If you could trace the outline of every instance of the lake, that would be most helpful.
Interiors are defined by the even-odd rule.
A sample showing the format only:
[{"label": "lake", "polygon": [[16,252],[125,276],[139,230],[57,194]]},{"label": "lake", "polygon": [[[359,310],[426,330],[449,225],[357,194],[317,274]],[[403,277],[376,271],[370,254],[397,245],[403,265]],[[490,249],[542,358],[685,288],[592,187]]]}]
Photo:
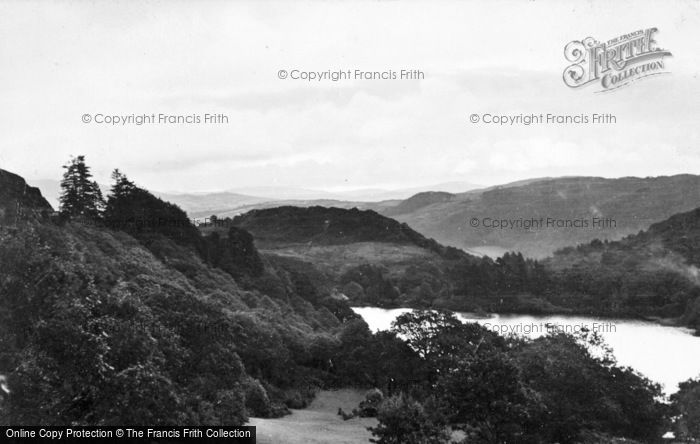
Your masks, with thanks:
[{"label": "lake", "polygon": [[[663,385],[666,395],[678,391],[677,384],[688,379],[700,376],[700,337],[693,336],[692,331],[685,328],[665,326],[653,322],[625,319],[615,319],[575,316],[493,315],[487,318],[478,318],[466,313],[456,313],[461,320],[467,322],[477,322],[488,328],[503,334],[512,333],[535,338],[555,329],[572,332],[583,327],[598,332],[612,349],[619,364],[633,368],[650,379]],[[410,309],[384,309],[373,307],[354,307],[353,310],[362,317],[373,331],[389,329],[392,322],[400,314],[411,311]]]}]

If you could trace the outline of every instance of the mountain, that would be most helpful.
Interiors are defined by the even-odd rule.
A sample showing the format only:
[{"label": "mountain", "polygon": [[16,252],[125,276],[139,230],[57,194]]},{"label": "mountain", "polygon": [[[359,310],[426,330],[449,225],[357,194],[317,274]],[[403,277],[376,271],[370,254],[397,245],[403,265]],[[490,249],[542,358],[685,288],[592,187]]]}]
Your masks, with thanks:
[{"label": "mountain", "polygon": [[[700,175],[677,175],[659,177],[610,179],[594,177],[570,177],[537,179],[458,194],[434,193],[419,194],[392,207],[379,208],[378,212],[409,224],[417,231],[442,243],[469,251],[518,251],[530,257],[542,258],[565,246],[588,242],[596,238],[615,240],[644,229],[675,214],[690,210],[700,205]],[[495,220],[521,222],[541,219],[545,221],[542,228],[491,228],[484,226]],[[557,227],[561,223],[582,221],[587,221],[588,227]],[[607,219],[612,222],[607,226],[593,227],[593,218]],[[552,226],[545,226],[548,218],[552,221]],[[469,225],[473,218],[478,227]]]},{"label": "mountain", "polygon": [[258,187],[239,187],[228,190],[227,191],[239,194],[260,196],[268,201],[273,200],[304,200],[327,199],[341,199],[340,195],[327,191],[293,187],[271,186],[260,186]]},{"label": "mountain", "polygon": [[399,200],[406,199],[415,194],[423,192],[434,191],[457,193],[479,188],[480,186],[466,182],[447,182],[426,186],[390,189],[380,188],[366,188],[332,191],[287,187],[256,187],[236,188],[228,191],[238,193],[259,196],[276,201],[285,201],[298,200],[303,201],[326,200],[362,202],[376,202],[390,200]]},{"label": "mountain", "polygon": [[379,210],[397,205],[417,193],[446,192],[462,192],[477,188],[477,186],[466,182],[449,182],[430,186],[391,190],[378,188],[371,188],[330,192],[319,190],[288,187],[249,187],[232,189],[224,192],[187,194],[179,193],[154,193],[162,198],[175,203],[186,211],[194,219],[208,217],[214,214],[220,217],[232,217],[254,209],[288,206],[310,207],[317,206],[370,209]]},{"label": "mountain", "polygon": [[269,200],[266,198],[230,192],[208,193],[184,194],[162,193],[157,192],[153,193],[162,199],[176,204],[188,213],[192,219],[208,217],[212,215],[227,215],[231,212],[235,212],[237,208],[264,203]]},{"label": "mountain", "polygon": [[[370,210],[406,223],[418,232],[443,244],[459,248],[473,255],[498,257],[509,251],[519,251],[531,258],[544,258],[561,248],[598,239],[617,240],[647,228],[652,224],[700,205],[700,175],[678,175],[668,177],[628,178],[610,179],[594,177],[571,177],[530,179],[497,186],[457,193],[433,190],[420,192],[402,200],[383,200],[372,202],[345,200],[335,192],[334,198],[314,199],[273,199],[232,196],[228,207],[225,195],[199,195],[188,198],[168,194],[168,199],[179,204],[194,218],[204,218],[216,213],[219,217],[234,217],[252,210],[285,206],[309,207],[318,206]],[[524,228],[516,226],[503,229],[484,227],[485,219],[512,221],[516,224],[541,218],[544,222],[542,227]],[[578,223],[585,220],[589,227],[560,227],[556,224]],[[598,227],[592,227],[594,218],[610,221]],[[475,217],[479,227],[471,227],[470,222]],[[546,226],[548,217],[552,224]]]}]

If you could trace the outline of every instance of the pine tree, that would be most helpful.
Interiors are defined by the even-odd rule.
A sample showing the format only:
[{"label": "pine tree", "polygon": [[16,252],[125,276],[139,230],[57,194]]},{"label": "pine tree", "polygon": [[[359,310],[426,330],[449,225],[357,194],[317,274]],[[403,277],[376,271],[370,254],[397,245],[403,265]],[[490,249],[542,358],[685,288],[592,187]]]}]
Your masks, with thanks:
[{"label": "pine tree", "polygon": [[126,196],[130,193],[136,189],[135,184],[129,180],[124,174],[119,171],[119,169],[115,169],[112,173],[111,177],[114,182],[110,191],[111,196],[109,197],[115,199]]},{"label": "pine tree", "polygon": [[85,156],[81,155],[71,159],[71,162],[64,166],[65,171],[61,182],[62,194],[60,198],[60,212],[65,215],[73,217],[80,216],[94,218],[98,218],[104,206],[104,201],[102,194],[98,185],[95,181],[91,181],[92,175],[88,166],[85,164]]},{"label": "pine tree", "polygon": [[106,223],[114,228],[119,228],[125,223],[128,218],[133,217],[130,198],[138,189],[119,169],[115,169],[111,175],[113,181],[107,201],[106,208],[104,212],[104,219]]}]

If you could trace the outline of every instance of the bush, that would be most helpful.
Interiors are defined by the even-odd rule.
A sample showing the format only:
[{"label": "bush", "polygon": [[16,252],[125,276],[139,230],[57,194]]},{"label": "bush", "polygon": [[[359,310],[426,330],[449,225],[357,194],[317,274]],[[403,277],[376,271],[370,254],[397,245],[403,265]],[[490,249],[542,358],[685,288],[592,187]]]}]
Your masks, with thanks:
[{"label": "bush", "polygon": [[443,421],[439,418],[434,416],[433,412],[426,410],[422,404],[402,394],[389,398],[382,403],[378,413],[379,424],[375,427],[369,429],[376,438],[370,441],[377,444],[402,444],[406,443],[417,444],[440,444],[449,442],[449,435]]},{"label": "bush", "polygon": [[215,412],[218,418],[217,425],[234,426],[239,426],[244,424],[248,419],[243,412],[245,412],[242,393],[236,390],[225,390],[217,393],[217,401],[215,405]]},{"label": "bush", "polygon": [[270,417],[272,408],[267,392],[260,382],[257,379],[247,378],[244,384],[245,406],[250,416],[261,417],[266,418]]},{"label": "bush", "polygon": [[383,394],[380,389],[375,388],[366,392],[364,400],[360,402],[359,409],[359,415],[362,417],[376,417],[378,413],[378,410],[384,398]]}]

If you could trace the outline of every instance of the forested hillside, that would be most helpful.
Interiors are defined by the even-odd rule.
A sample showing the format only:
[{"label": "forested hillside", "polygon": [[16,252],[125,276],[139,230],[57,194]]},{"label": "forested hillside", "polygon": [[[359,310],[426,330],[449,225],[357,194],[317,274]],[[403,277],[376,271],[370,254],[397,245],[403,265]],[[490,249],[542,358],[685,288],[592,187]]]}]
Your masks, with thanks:
[{"label": "forested hillside", "polygon": [[[16,225],[0,227],[0,373],[6,376],[11,393],[0,404],[1,424],[243,424],[248,416],[283,415],[288,407],[303,408],[319,387],[336,385],[340,360],[331,373],[330,361],[342,345],[338,336],[347,317],[355,317],[346,305],[311,287],[317,294],[312,303],[301,291],[294,274],[280,265],[261,261],[247,233],[233,228],[227,239],[203,238],[181,210],[152,196],[117,173],[114,186],[99,218],[90,219],[80,212],[94,205],[78,200],[63,206],[61,217],[23,217]],[[3,205],[10,206],[25,196],[4,188]],[[255,288],[264,280],[265,292]]]},{"label": "forested hillside", "polygon": [[590,243],[563,249],[544,262],[551,279],[550,301],[585,312],[621,315],[632,314],[663,318],[680,318],[683,323],[696,329],[700,328],[700,276],[698,268],[700,264],[700,208],[689,212],[675,215],[668,219],[653,225],[649,229],[616,242],[602,242],[597,240]]}]

